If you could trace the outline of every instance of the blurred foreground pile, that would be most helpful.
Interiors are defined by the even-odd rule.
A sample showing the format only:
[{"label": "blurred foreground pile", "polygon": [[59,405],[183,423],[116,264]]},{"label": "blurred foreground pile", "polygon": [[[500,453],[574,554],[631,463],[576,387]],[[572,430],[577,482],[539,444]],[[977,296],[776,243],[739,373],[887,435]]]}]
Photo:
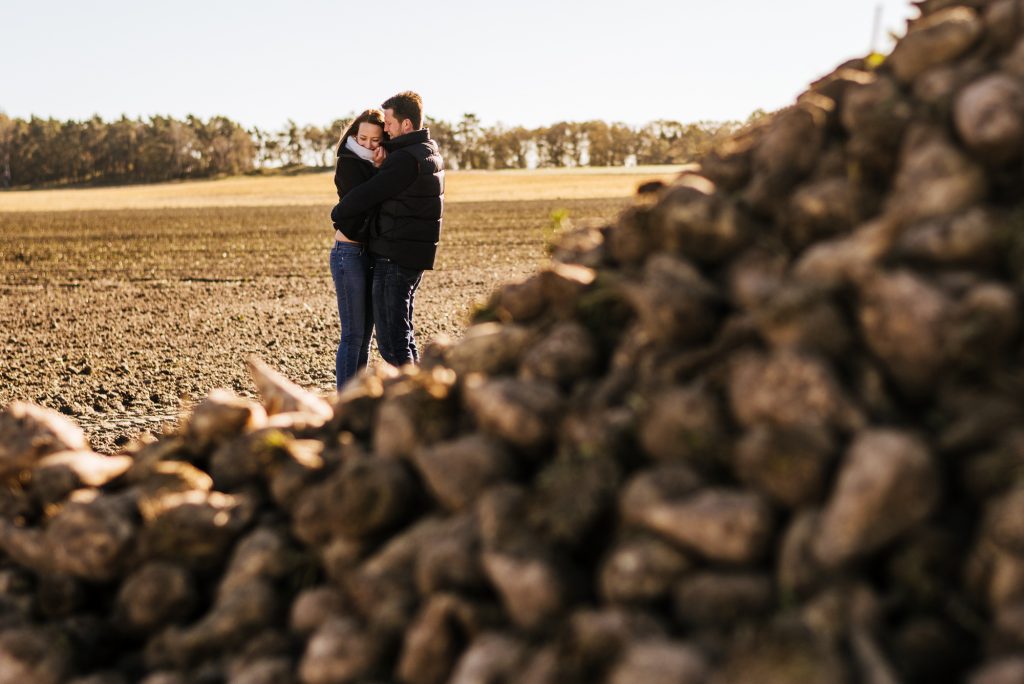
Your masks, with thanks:
[{"label": "blurred foreground pile", "polygon": [[875,70],[853,61],[820,81],[796,104],[704,160],[701,171],[647,196],[613,227],[568,234],[556,249],[552,267],[499,290],[458,344],[433,343],[421,368],[360,378],[329,405],[252,361],[263,406],[218,391],[197,407],[180,432],[111,458],[90,453],[79,430],[56,414],[18,403],[0,417],[0,474],[8,483],[0,499],[0,680],[28,682],[311,682],[856,682],[1024,682],[1024,364],[1021,357],[1021,288],[1024,283],[1024,2],[930,3],[888,60]]}]

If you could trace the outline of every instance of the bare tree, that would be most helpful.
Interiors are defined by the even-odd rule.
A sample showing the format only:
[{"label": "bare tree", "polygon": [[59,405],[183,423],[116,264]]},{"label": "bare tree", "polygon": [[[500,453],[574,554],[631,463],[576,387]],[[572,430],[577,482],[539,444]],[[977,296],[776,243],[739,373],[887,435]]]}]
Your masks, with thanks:
[{"label": "bare tree", "polygon": [[7,188],[11,187],[11,167],[10,167],[15,131],[15,123],[4,113],[0,111],[0,187]]}]

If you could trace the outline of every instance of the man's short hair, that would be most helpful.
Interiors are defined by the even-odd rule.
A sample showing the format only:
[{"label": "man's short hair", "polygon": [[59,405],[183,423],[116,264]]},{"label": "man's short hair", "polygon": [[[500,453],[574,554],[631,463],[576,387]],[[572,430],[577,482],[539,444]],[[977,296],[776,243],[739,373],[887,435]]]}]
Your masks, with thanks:
[{"label": "man's short hair", "polygon": [[423,117],[423,110],[422,99],[417,93],[410,91],[406,91],[395,95],[385,101],[381,106],[382,109],[391,109],[395,118],[402,120],[411,120],[414,129],[418,130],[422,127]]}]

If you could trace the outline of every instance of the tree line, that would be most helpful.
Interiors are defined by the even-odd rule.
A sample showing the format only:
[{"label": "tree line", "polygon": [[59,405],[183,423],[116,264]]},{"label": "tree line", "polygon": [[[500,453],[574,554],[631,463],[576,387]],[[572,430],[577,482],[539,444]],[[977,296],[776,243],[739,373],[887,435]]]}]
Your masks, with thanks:
[{"label": "tree line", "polygon": [[[81,121],[34,117],[28,119],[12,118],[0,112],[0,187],[138,183],[242,174],[270,169],[332,166],[338,141],[352,117],[334,120],[325,126],[299,125],[290,120],[281,130],[247,128],[221,115],[209,118],[156,116],[105,121],[98,116]],[[670,120],[656,120],[639,127],[596,120],[580,122],[565,121],[536,128],[482,125],[477,115],[467,114],[455,123],[430,118],[426,121],[450,169],[494,169],[684,163],[697,157],[741,126],[764,115],[759,109],[745,122],[700,122],[686,124]]]}]

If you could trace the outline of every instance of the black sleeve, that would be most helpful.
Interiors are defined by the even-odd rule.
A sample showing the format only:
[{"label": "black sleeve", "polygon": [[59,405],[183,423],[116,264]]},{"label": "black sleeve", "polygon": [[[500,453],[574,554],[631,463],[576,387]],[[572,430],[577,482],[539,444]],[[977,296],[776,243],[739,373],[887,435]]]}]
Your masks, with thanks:
[{"label": "black sleeve", "polygon": [[346,193],[332,213],[335,218],[343,218],[356,216],[365,212],[384,201],[399,194],[415,181],[418,174],[418,164],[413,156],[399,152],[392,155],[382,166],[375,176]]},{"label": "black sleeve", "polygon": [[366,163],[349,156],[339,156],[336,167],[335,176],[335,183],[338,194],[339,200],[354,188],[364,182],[372,175],[372,171],[366,170]]}]

